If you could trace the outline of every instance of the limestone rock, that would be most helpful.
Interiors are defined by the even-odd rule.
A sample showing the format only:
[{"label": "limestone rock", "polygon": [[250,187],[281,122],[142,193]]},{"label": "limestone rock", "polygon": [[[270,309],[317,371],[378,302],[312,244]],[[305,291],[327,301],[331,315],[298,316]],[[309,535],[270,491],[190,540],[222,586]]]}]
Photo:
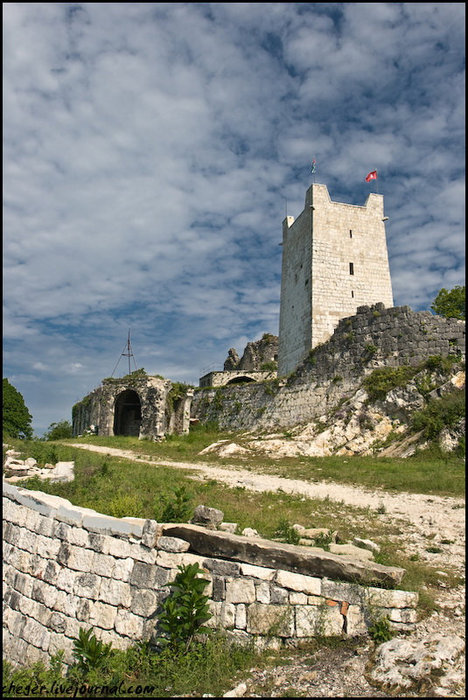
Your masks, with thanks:
[{"label": "limestone rock", "polygon": [[222,511],[215,508],[211,508],[204,505],[200,505],[196,507],[191,523],[201,525],[209,529],[216,529],[217,527],[223,520],[224,515]]},{"label": "limestone rock", "polygon": [[435,676],[439,677],[438,683],[441,684],[440,677],[451,670],[454,664],[464,651],[465,645],[464,640],[455,635],[445,636],[435,635],[421,641],[410,641],[399,638],[395,638],[379,646],[376,651],[374,666],[369,673],[369,681],[385,689],[400,690],[415,690],[421,688],[421,684],[433,685]]},{"label": "limestone rock", "polygon": [[353,540],[353,545],[361,548],[366,549],[376,554],[380,553],[380,549],[379,545],[368,539],[363,539],[356,537]]},{"label": "limestone rock", "polygon": [[347,556],[350,558],[355,558],[365,560],[373,560],[373,553],[367,549],[355,546],[351,544],[337,544],[331,543],[329,546],[329,551],[334,554]]},{"label": "limestone rock", "polygon": [[252,528],[244,528],[241,534],[245,537],[259,537],[259,535],[258,531]]},{"label": "limestone rock", "polygon": [[163,528],[166,535],[179,537],[191,543],[191,551],[201,554],[229,559],[272,568],[280,569],[317,577],[371,584],[384,584],[392,586],[399,584],[405,572],[402,568],[384,566],[376,563],[334,554],[325,551],[287,544],[282,544],[259,538],[249,538],[218,531],[208,530],[193,524],[168,524]]}]

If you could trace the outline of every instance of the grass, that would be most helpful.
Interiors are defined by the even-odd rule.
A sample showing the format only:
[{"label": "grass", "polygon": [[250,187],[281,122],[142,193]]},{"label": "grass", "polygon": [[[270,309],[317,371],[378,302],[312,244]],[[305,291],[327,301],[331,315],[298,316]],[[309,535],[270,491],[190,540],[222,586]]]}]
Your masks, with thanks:
[{"label": "grass", "polygon": [[260,473],[266,473],[313,482],[319,480],[362,486],[367,488],[456,497],[465,496],[465,461],[459,456],[442,452],[436,447],[419,452],[408,458],[388,458],[369,456],[294,457],[275,459],[262,455],[238,458],[232,457],[224,459],[212,454],[199,455],[200,451],[209,445],[224,439],[243,444],[247,439],[240,435],[200,427],[185,435],[171,436],[161,443],[156,443],[123,436],[110,437],[90,436],[64,441],[98,445],[134,451],[138,455],[160,459],[193,461],[221,465],[236,465],[245,469],[251,468]]},{"label": "grass", "polygon": [[[280,492],[254,492],[242,487],[229,487],[213,479],[199,479],[195,471],[156,465],[152,466],[142,461],[131,461],[57,444],[56,448],[61,460],[75,460],[75,481],[67,483],[53,483],[32,479],[21,483],[25,487],[55,494],[69,500],[74,504],[119,517],[129,516],[155,519],[162,523],[163,511],[171,501],[176,504],[177,494],[182,488],[192,511],[199,503],[223,510],[225,521],[238,523],[238,533],[246,527],[255,528],[261,536],[272,540],[283,522],[297,523],[307,527],[321,527],[336,530],[340,541],[350,540],[354,537],[370,538],[378,542],[382,550],[378,561],[387,565],[404,567],[407,571],[400,587],[406,590],[421,590],[423,585],[433,581],[436,587],[438,577],[431,568],[402,554],[392,542],[393,537],[405,536],[399,525],[383,520],[374,509],[351,506],[328,499],[312,499]],[[453,577],[446,583],[456,585],[457,578]],[[22,446],[27,450],[27,445],[23,441]],[[338,458],[327,458],[331,461]]]},{"label": "grass", "polygon": [[[136,644],[124,651],[114,649],[106,661],[98,667],[85,672],[76,665],[70,667],[65,675],[59,658],[53,658],[48,668],[41,661],[26,668],[16,669],[6,661],[3,665],[3,697],[29,697],[31,692],[34,696],[59,697],[75,697],[78,690],[78,697],[164,697],[201,696],[205,693],[212,693],[216,698],[233,687],[238,673],[250,667],[253,662],[265,666],[265,654],[261,655],[255,652],[252,646],[231,644],[222,634],[214,634],[194,644],[187,653],[181,654],[166,651],[157,652],[144,643]],[[18,686],[22,686],[23,692],[18,692]],[[107,692],[102,691],[107,685]],[[57,692],[61,686],[62,692]]]}]

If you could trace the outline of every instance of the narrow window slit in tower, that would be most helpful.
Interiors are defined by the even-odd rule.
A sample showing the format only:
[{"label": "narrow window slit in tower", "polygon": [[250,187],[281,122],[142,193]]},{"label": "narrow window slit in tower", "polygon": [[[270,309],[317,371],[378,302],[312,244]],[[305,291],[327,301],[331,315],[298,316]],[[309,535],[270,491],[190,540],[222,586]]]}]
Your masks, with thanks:
[{"label": "narrow window slit in tower", "polygon": [[349,264],[349,273],[350,275],[354,275],[354,264],[355,263],[351,262]]},{"label": "narrow window slit in tower", "polygon": [[351,297],[354,298],[354,291],[351,291]]},{"label": "narrow window slit in tower", "polygon": [[352,238],[352,230],[350,230],[349,233],[349,237]]}]

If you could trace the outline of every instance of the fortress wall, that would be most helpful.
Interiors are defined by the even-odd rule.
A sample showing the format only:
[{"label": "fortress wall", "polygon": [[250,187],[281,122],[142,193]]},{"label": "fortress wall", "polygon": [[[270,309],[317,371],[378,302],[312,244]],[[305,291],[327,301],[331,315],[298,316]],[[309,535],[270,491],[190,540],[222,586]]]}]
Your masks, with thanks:
[{"label": "fortress wall", "polygon": [[355,315],[340,320],[332,337],[325,343],[314,348],[306,359],[288,379],[240,386],[228,386],[221,389],[195,391],[192,407],[192,416],[202,421],[217,421],[221,428],[232,430],[250,429],[265,430],[290,427],[319,418],[337,404],[339,400],[350,395],[358,388],[364,375],[379,367],[420,364],[430,356],[456,354],[465,357],[465,322],[434,315],[430,311],[414,312],[407,306],[386,308],[380,303],[371,307],[361,306]]},{"label": "fortress wall", "polygon": [[97,638],[123,649],[140,640],[152,640],[161,603],[170,590],[163,585],[174,579],[179,565],[199,562],[209,583],[206,590],[212,615],[209,626],[229,630],[234,637],[244,641],[254,637],[259,645],[276,645],[289,640],[302,640],[318,635],[364,635],[375,616],[386,614],[397,629],[409,629],[416,620],[417,594],[349,583],[272,568],[188,552],[189,543],[178,537],[161,536],[162,526],[151,520],[105,516],[90,509],[76,507],[65,499],[3,483],[4,532],[4,592],[3,641],[4,658],[18,665],[47,660],[59,650],[65,649],[65,663],[72,663],[73,640],[77,638],[80,628],[92,627]]}]

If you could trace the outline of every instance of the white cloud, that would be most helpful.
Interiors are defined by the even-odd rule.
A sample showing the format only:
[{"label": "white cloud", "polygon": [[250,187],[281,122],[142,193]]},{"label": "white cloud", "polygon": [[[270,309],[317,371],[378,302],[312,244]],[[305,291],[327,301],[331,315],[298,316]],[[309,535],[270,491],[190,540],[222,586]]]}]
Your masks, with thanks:
[{"label": "white cloud", "polygon": [[313,156],[317,161],[317,181],[327,183],[332,199],[363,204],[370,189],[363,178],[371,168],[379,171],[379,186],[384,194],[395,303],[428,308],[436,290],[463,282],[464,227],[463,190],[464,82],[463,6],[459,4],[129,3],[41,4],[4,4],[4,212],[6,373],[16,377],[38,424],[46,426],[70,411],[71,404],[111,372],[130,326],[139,367],[195,384],[200,368],[223,361],[229,348],[278,329],[281,223],[286,213],[297,216],[302,209]]}]

